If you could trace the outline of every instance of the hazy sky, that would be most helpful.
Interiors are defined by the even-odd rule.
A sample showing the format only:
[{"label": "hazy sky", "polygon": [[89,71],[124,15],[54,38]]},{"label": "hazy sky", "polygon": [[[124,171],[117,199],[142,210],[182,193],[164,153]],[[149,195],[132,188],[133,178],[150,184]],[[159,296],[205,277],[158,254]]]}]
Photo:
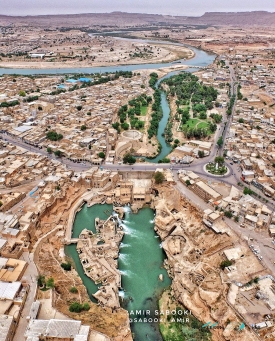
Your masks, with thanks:
[{"label": "hazy sky", "polygon": [[11,15],[24,15],[47,14],[84,13],[107,12],[117,11],[164,14],[177,15],[200,15],[207,11],[244,11],[265,10],[275,12],[275,0],[0,0],[0,14]]}]

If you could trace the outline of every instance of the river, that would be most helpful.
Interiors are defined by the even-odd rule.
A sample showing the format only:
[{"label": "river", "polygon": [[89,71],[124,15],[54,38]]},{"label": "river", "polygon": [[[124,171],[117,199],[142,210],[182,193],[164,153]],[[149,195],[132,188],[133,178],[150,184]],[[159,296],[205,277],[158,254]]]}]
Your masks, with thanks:
[{"label": "river", "polygon": [[[27,68],[0,68],[0,75],[8,74],[29,75],[42,75],[40,74],[49,75],[64,74],[83,73],[87,74],[102,73],[120,71],[131,71],[143,69],[155,69],[177,65],[183,64],[192,67],[197,66],[204,67],[212,63],[217,55],[212,54],[196,48],[189,46],[188,47],[194,51],[195,55],[192,59],[187,60],[181,59],[177,61],[165,63],[143,64],[122,65],[110,66],[91,67],[57,68],[45,68],[41,69]],[[157,41],[158,44],[172,44],[181,46],[187,46],[182,44],[178,43],[173,43],[162,41]],[[140,42],[148,43],[148,40],[143,40],[139,39]],[[125,38],[118,38],[121,39],[127,39]]]}]

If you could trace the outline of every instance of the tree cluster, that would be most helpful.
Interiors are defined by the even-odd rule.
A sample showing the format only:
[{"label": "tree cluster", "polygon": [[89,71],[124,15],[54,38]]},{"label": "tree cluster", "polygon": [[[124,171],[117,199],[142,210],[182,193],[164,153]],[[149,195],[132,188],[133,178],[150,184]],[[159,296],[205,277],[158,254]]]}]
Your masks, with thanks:
[{"label": "tree cluster", "polygon": [[47,138],[48,139],[52,141],[58,141],[62,139],[63,137],[63,135],[62,134],[58,134],[57,132],[52,130],[52,131],[47,132],[46,136]]},{"label": "tree cluster", "polygon": [[123,158],[123,163],[128,164],[133,164],[137,161],[136,160],[130,153],[126,153]]},{"label": "tree cluster", "polygon": [[78,302],[74,302],[72,303],[71,303],[69,307],[69,311],[72,312],[79,313],[83,311],[88,311],[90,309],[90,305],[87,303],[82,304]]}]

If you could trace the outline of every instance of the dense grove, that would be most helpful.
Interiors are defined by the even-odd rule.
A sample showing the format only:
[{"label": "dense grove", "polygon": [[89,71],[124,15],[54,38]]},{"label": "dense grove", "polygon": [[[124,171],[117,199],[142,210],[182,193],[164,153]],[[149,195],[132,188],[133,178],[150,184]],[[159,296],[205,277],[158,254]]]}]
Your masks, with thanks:
[{"label": "dense grove", "polygon": [[[168,85],[167,96],[176,97],[177,112],[174,118],[181,123],[182,130],[187,138],[204,138],[215,132],[217,128],[216,124],[221,122],[223,116],[216,114],[211,115],[212,121],[208,121],[206,127],[194,127],[187,125],[191,117],[191,109],[192,111],[192,117],[202,120],[206,120],[207,116],[206,112],[213,108],[217,98],[218,91],[211,86],[204,85],[200,82],[198,77],[190,73],[181,73],[181,74],[165,79],[163,82]],[[165,135],[166,141],[170,143],[173,141],[172,131],[173,121],[170,119],[165,130]]]},{"label": "dense grove", "polygon": [[118,112],[118,114],[120,122],[117,122],[113,124],[113,128],[114,128],[119,131],[122,129],[127,131],[131,126],[131,129],[135,129],[139,130],[143,128],[144,126],[144,121],[139,120],[138,115],[139,117],[142,113],[142,108],[147,108],[147,107],[152,100],[152,97],[145,94],[143,94],[129,101],[128,104],[121,106]]},{"label": "dense grove", "polygon": [[163,115],[161,107],[161,94],[160,90],[155,90],[154,96],[154,102],[152,106],[152,112],[150,124],[148,131],[148,136],[150,140],[153,136],[156,136],[158,131],[159,123]]}]

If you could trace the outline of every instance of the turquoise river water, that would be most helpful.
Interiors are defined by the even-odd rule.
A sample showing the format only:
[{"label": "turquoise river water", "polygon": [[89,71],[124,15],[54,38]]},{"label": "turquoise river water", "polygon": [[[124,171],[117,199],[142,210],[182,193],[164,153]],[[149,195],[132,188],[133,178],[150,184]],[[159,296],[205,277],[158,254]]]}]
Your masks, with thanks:
[{"label": "turquoise river water", "polygon": [[[165,253],[161,247],[160,240],[154,230],[154,213],[152,209],[148,208],[141,209],[137,214],[133,214],[129,207],[125,207],[125,216],[121,223],[125,234],[120,247],[120,253],[118,261],[118,265],[122,276],[122,289],[119,293],[122,301],[122,305],[130,314],[130,319],[136,316],[131,315],[131,311],[142,310],[150,310],[152,317],[154,311],[158,309],[158,300],[163,290],[168,287],[171,283],[166,271],[163,267],[163,262],[165,258]],[[73,237],[77,238],[83,229],[86,228],[95,232],[94,218],[98,217],[102,219],[107,219],[112,212],[112,205],[102,205],[98,204],[91,207],[84,205],[81,211],[77,213],[73,228]],[[158,323],[134,322],[130,325],[136,341],[144,341],[146,340],[159,341],[163,340],[159,331]],[[88,291],[90,298],[95,302],[92,294],[96,292],[98,288],[92,280],[85,275],[77,253],[75,243],[65,247],[66,254],[73,259],[75,267]],[[163,282],[158,278],[161,273],[163,277]]]}]

